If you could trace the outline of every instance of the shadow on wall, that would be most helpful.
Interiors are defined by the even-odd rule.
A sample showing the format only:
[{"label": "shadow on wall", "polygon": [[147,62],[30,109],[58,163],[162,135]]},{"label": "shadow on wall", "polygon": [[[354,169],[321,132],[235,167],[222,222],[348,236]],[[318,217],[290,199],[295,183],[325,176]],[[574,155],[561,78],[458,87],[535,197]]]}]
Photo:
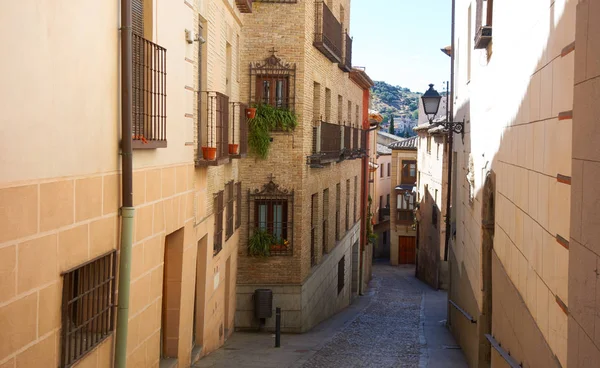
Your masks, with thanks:
[{"label": "shadow on wall", "polygon": [[440,227],[445,226],[444,220],[441,216],[441,212],[427,188],[419,204],[419,225],[417,245],[417,258],[416,277],[423,281],[432,287],[437,289],[439,285],[439,276],[440,258],[443,253],[439,246],[444,246],[443,239],[440,238]]},{"label": "shadow on wall", "polygon": [[[453,195],[456,233],[451,239],[449,254],[451,287],[448,296],[464,313],[449,303],[449,322],[451,330],[464,351],[470,366],[489,366],[491,362],[498,364],[504,360],[490,345],[485,336],[491,324],[491,334],[512,357],[523,366],[540,367],[553,367],[566,366],[566,317],[554,301],[556,289],[550,291],[542,301],[547,303],[548,323],[545,327],[547,339],[539,326],[546,322],[536,322],[535,291],[539,285],[546,285],[541,269],[537,269],[529,247],[542,240],[521,241],[514,235],[519,231],[530,231],[523,224],[524,218],[535,226],[539,222],[534,218],[539,215],[546,216],[545,227],[538,225],[544,235],[555,237],[548,232],[548,213],[559,213],[562,209],[555,198],[563,194],[556,181],[556,173],[569,174],[570,166],[559,163],[562,154],[571,157],[571,120],[558,120],[559,113],[573,108],[564,103],[574,85],[564,73],[572,73],[573,53],[559,51],[571,40],[560,39],[572,26],[562,15],[555,27],[553,7],[549,19],[550,28],[549,35],[533,70],[525,71],[531,76],[515,109],[509,112],[511,95],[498,95],[494,102],[479,94],[473,94],[474,104],[479,110],[471,114],[471,100],[464,101],[455,112],[456,120],[466,120],[464,138],[455,134],[455,143]],[[485,224],[486,211],[490,208],[484,201],[484,183],[489,173],[496,173],[497,180],[492,194],[495,219],[492,224]],[[501,69],[501,55],[492,55],[490,61],[496,63],[492,69],[496,75],[510,75],[509,71]],[[551,72],[550,85],[546,87],[542,80],[542,73]],[[484,142],[471,142],[471,134],[474,130],[478,139],[489,138]],[[490,151],[497,139],[500,128],[502,130],[496,151]],[[528,290],[534,290],[533,311]],[[489,89],[502,87],[489,82]],[[477,114],[484,111],[485,115],[479,120]],[[554,60],[546,55],[560,55]],[[474,124],[470,124],[471,115],[476,119]],[[492,245],[486,253],[485,243]],[[555,241],[548,246],[560,247]],[[469,175],[474,179],[474,185],[468,180]],[[464,314],[473,316],[474,323]],[[569,222],[569,207],[565,216]],[[568,67],[558,68],[564,62]],[[524,286],[537,285],[533,289]]]}]

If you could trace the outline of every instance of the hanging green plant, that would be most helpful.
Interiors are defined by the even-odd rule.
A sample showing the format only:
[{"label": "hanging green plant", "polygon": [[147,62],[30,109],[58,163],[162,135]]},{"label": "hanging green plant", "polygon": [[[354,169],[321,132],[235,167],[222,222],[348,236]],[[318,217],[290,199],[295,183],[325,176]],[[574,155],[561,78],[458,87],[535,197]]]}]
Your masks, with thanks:
[{"label": "hanging green plant", "polygon": [[273,237],[267,230],[259,228],[255,230],[253,234],[250,238],[248,244],[248,251],[250,256],[257,257],[268,257],[270,254],[270,248],[274,241]]},{"label": "hanging green plant", "polygon": [[253,105],[256,109],[256,113],[254,118],[248,120],[249,128],[249,145],[251,151],[263,159],[267,158],[271,142],[270,132],[274,130],[289,131],[294,130],[298,123],[295,113],[285,108],[276,108],[270,105],[264,104]]}]

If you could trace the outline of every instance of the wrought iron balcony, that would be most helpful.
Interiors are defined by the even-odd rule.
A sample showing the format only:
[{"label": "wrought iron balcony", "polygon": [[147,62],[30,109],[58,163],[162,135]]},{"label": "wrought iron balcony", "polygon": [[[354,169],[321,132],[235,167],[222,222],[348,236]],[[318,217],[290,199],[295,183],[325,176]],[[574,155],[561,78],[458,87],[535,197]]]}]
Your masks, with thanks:
[{"label": "wrought iron balcony", "polygon": [[158,148],[167,146],[166,125],[166,49],[134,33],[132,40],[133,63],[132,88],[133,148],[142,149]]},{"label": "wrought iron balcony", "polygon": [[236,0],[236,4],[241,13],[252,13],[252,0]]},{"label": "wrought iron balcony", "polygon": [[352,45],[353,39],[348,35],[347,31],[344,35],[344,55],[343,60],[339,65],[340,69],[341,69],[346,72],[348,72],[352,71]]},{"label": "wrought iron balcony", "polygon": [[390,217],[390,209],[389,207],[379,208],[379,222],[389,221]]},{"label": "wrought iron balcony", "polygon": [[313,44],[319,50],[331,61],[337,63],[342,63],[342,54],[343,44],[342,35],[343,35],[341,23],[337,20],[329,8],[324,1],[318,0],[315,3],[315,38]]}]

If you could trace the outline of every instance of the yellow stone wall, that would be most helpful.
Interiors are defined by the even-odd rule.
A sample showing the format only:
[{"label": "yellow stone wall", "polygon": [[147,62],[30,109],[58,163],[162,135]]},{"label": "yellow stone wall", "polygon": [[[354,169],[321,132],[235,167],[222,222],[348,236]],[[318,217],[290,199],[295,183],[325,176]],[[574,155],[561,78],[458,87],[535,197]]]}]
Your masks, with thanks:
[{"label": "yellow stone wall", "polygon": [[[573,51],[572,45],[575,39],[575,9],[577,1],[529,2],[518,5],[495,1],[493,12],[493,36],[491,46],[481,50],[473,49],[476,13],[476,1],[458,0],[456,10],[454,111],[455,120],[466,121],[464,139],[455,134],[456,170],[453,199],[457,232],[451,246],[450,264],[452,284],[449,297],[479,322],[473,325],[455,308],[451,308],[450,323],[470,363],[474,365],[485,360],[484,319],[492,318],[492,336],[518,361],[531,366],[567,366],[567,315],[561,307],[561,303],[570,308],[568,287],[569,249],[561,244],[560,238],[569,239],[571,188],[560,177],[571,177],[572,125],[570,113],[573,108],[574,58],[580,50]],[[483,220],[486,201],[486,179],[494,195],[495,219],[493,229],[493,260],[491,264],[493,284],[493,316],[482,315],[484,303],[483,266],[485,233],[489,227]],[[492,361],[499,361],[499,355],[492,349]]]}]

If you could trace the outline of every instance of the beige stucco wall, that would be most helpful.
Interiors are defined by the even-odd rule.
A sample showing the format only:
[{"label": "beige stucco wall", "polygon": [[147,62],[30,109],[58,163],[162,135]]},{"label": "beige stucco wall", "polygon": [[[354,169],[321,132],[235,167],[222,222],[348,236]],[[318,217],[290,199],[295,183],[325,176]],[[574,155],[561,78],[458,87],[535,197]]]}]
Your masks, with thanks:
[{"label": "beige stucco wall", "polygon": [[[0,42],[15,51],[1,60],[1,66],[10,72],[0,91],[5,112],[1,121],[2,171],[0,178],[0,216],[2,226],[0,240],[0,320],[5,327],[0,333],[0,365],[9,367],[57,365],[60,334],[61,273],[110,250],[119,248],[120,173],[119,138],[120,132],[119,3],[65,4],[60,1],[44,4],[30,2],[3,4],[0,8],[1,27]],[[196,283],[204,282],[205,302],[196,312],[205,319],[203,354],[216,349],[233,330],[234,293],[238,232],[225,242],[222,251],[213,259],[213,238],[212,194],[222,189],[224,182],[237,178],[236,163],[208,170],[194,169],[197,76],[196,43],[190,45],[185,40],[185,29],[196,31],[199,11],[214,27],[208,38],[209,58],[213,63],[221,63],[225,29],[236,35],[241,33],[240,14],[236,7],[220,1],[202,2],[202,9],[196,3],[147,1],[151,21],[147,38],[167,49],[167,148],[134,151],[133,186],[135,217],[128,344],[128,367],[153,367],[159,364],[165,236],[183,230],[183,255],[180,274],[181,285],[178,358],[180,368],[190,364]],[[109,338],[79,364],[94,367],[111,367],[113,338]],[[213,88],[221,88],[225,77],[210,72]],[[15,27],[24,29],[19,43],[9,36]],[[207,253],[200,258],[206,263],[196,265],[198,249]],[[239,88],[234,84],[232,99],[239,101]]]},{"label": "beige stucco wall", "polygon": [[598,154],[598,118],[600,114],[598,109],[600,65],[600,54],[598,24],[595,20],[600,16],[600,2],[596,0],[579,1],[576,11],[575,61],[573,125],[573,147],[570,225],[568,292],[569,318],[568,327],[568,367],[592,366],[600,361],[600,320],[598,312],[600,308],[600,290],[598,278],[599,251],[598,242],[598,209],[599,201],[597,188],[600,158]]},{"label": "beige stucco wall", "polygon": [[[568,112],[572,109],[573,99],[574,53],[569,47],[575,39],[575,1],[525,2],[519,5],[495,1],[493,13],[493,41],[488,50],[469,50],[474,30],[468,31],[467,24],[475,25],[476,2],[460,0],[456,2],[455,71],[455,120],[466,120],[464,141],[457,135],[455,141],[457,179],[453,187],[456,191],[455,204],[457,234],[451,245],[451,288],[449,297],[477,320],[490,317],[481,315],[483,302],[482,257],[483,225],[482,220],[483,188],[489,173],[495,178],[495,222],[493,240],[493,253],[500,263],[492,262],[493,294],[492,334],[516,360],[526,365],[537,366],[542,361],[557,365],[548,355],[556,355],[562,366],[566,365],[567,316],[560,307],[559,300],[569,306],[567,281],[569,250],[557,241],[558,236],[569,239],[570,186],[557,180],[557,174],[571,177],[571,120]],[[483,326],[470,324],[455,308],[450,308],[450,323],[471,365],[483,361],[485,342]],[[525,319],[515,313],[501,313],[505,298],[523,300],[527,308]],[[497,298],[497,272],[506,272],[513,287],[503,289]],[[473,164],[471,172],[474,180],[474,199],[471,204],[467,177],[471,159]],[[498,361],[498,354],[492,348],[492,361]],[[517,334],[524,327],[530,334]],[[471,6],[471,21],[467,18]]]},{"label": "beige stucco wall", "polygon": [[[417,181],[418,201],[420,205],[418,213],[419,228],[417,273],[417,277],[427,282],[434,287],[447,287],[446,262],[444,262],[445,238],[446,230],[444,221],[446,212],[447,184],[447,174],[446,135],[437,134],[433,135],[424,130],[418,130]],[[434,206],[438,209],[438,215],[437,227],[432,225],[432,213]],[[427,145],[428,135],[431,142],[431,151],[427,152]]]},{"label": "beige stucco wall", "polygon": [[[198,256],[196,283],[205,285],[196,289],[196,322],[196,346],[202,349],[193,359],[207,354],[219,348],[234,331],[235,289],[237,269],[237,256],[239,241],[239,229],[235,229],[233,235],[227,240],[223,239],[223,248],[218,254],[213,255],[215,220],[214,195],[225,189],[225,184],[230,181],[239,182],[239,159],[233,159],[221,166],[196,167],[194,171],[195,179],[194,195],[195,220],[194,227],[198,250],[207,253]],[[243,41],[242,22],[243,16],[232,1],[213,0],[201,1],[194,5],[197,15],[193,29],[196,34],[201,21],[206,44],[194,43],[194,53],[189,57],[193,60],[197,59],[198,47],[202,47],[202,61],[193,65],[193,89],[195,94],[199,91],[210,91],[219,92],[229,96],[230,103],[240,102],[240,61]],[[206,108],[207,94],[202,92],[203,103],[199,117],[197,113],[198,101],[196,97],[192,100],[194,116],[193,137],[194,158],[197,158],[197,138],[206,143]],[[245,112],[231,106],[230,124],[235,113],[235,142],[239,143],[240,112],[243,117]],[[231,46],[231,75],[227,75],[227,45]],[[202,85],[198,85],[198,75],[200,69],[202,73]],[[199,136],[197,126],[199,118],[202,129]],[[234,204],[234,214],[238,205],[237,200]],[[225,205],[227,200],[227,192],[224,196]],[[223,232],[225,236],[225,216]],[[230,125],[230,134],[233,133]],[[222,213],[226,216],[226,210]]]}]

